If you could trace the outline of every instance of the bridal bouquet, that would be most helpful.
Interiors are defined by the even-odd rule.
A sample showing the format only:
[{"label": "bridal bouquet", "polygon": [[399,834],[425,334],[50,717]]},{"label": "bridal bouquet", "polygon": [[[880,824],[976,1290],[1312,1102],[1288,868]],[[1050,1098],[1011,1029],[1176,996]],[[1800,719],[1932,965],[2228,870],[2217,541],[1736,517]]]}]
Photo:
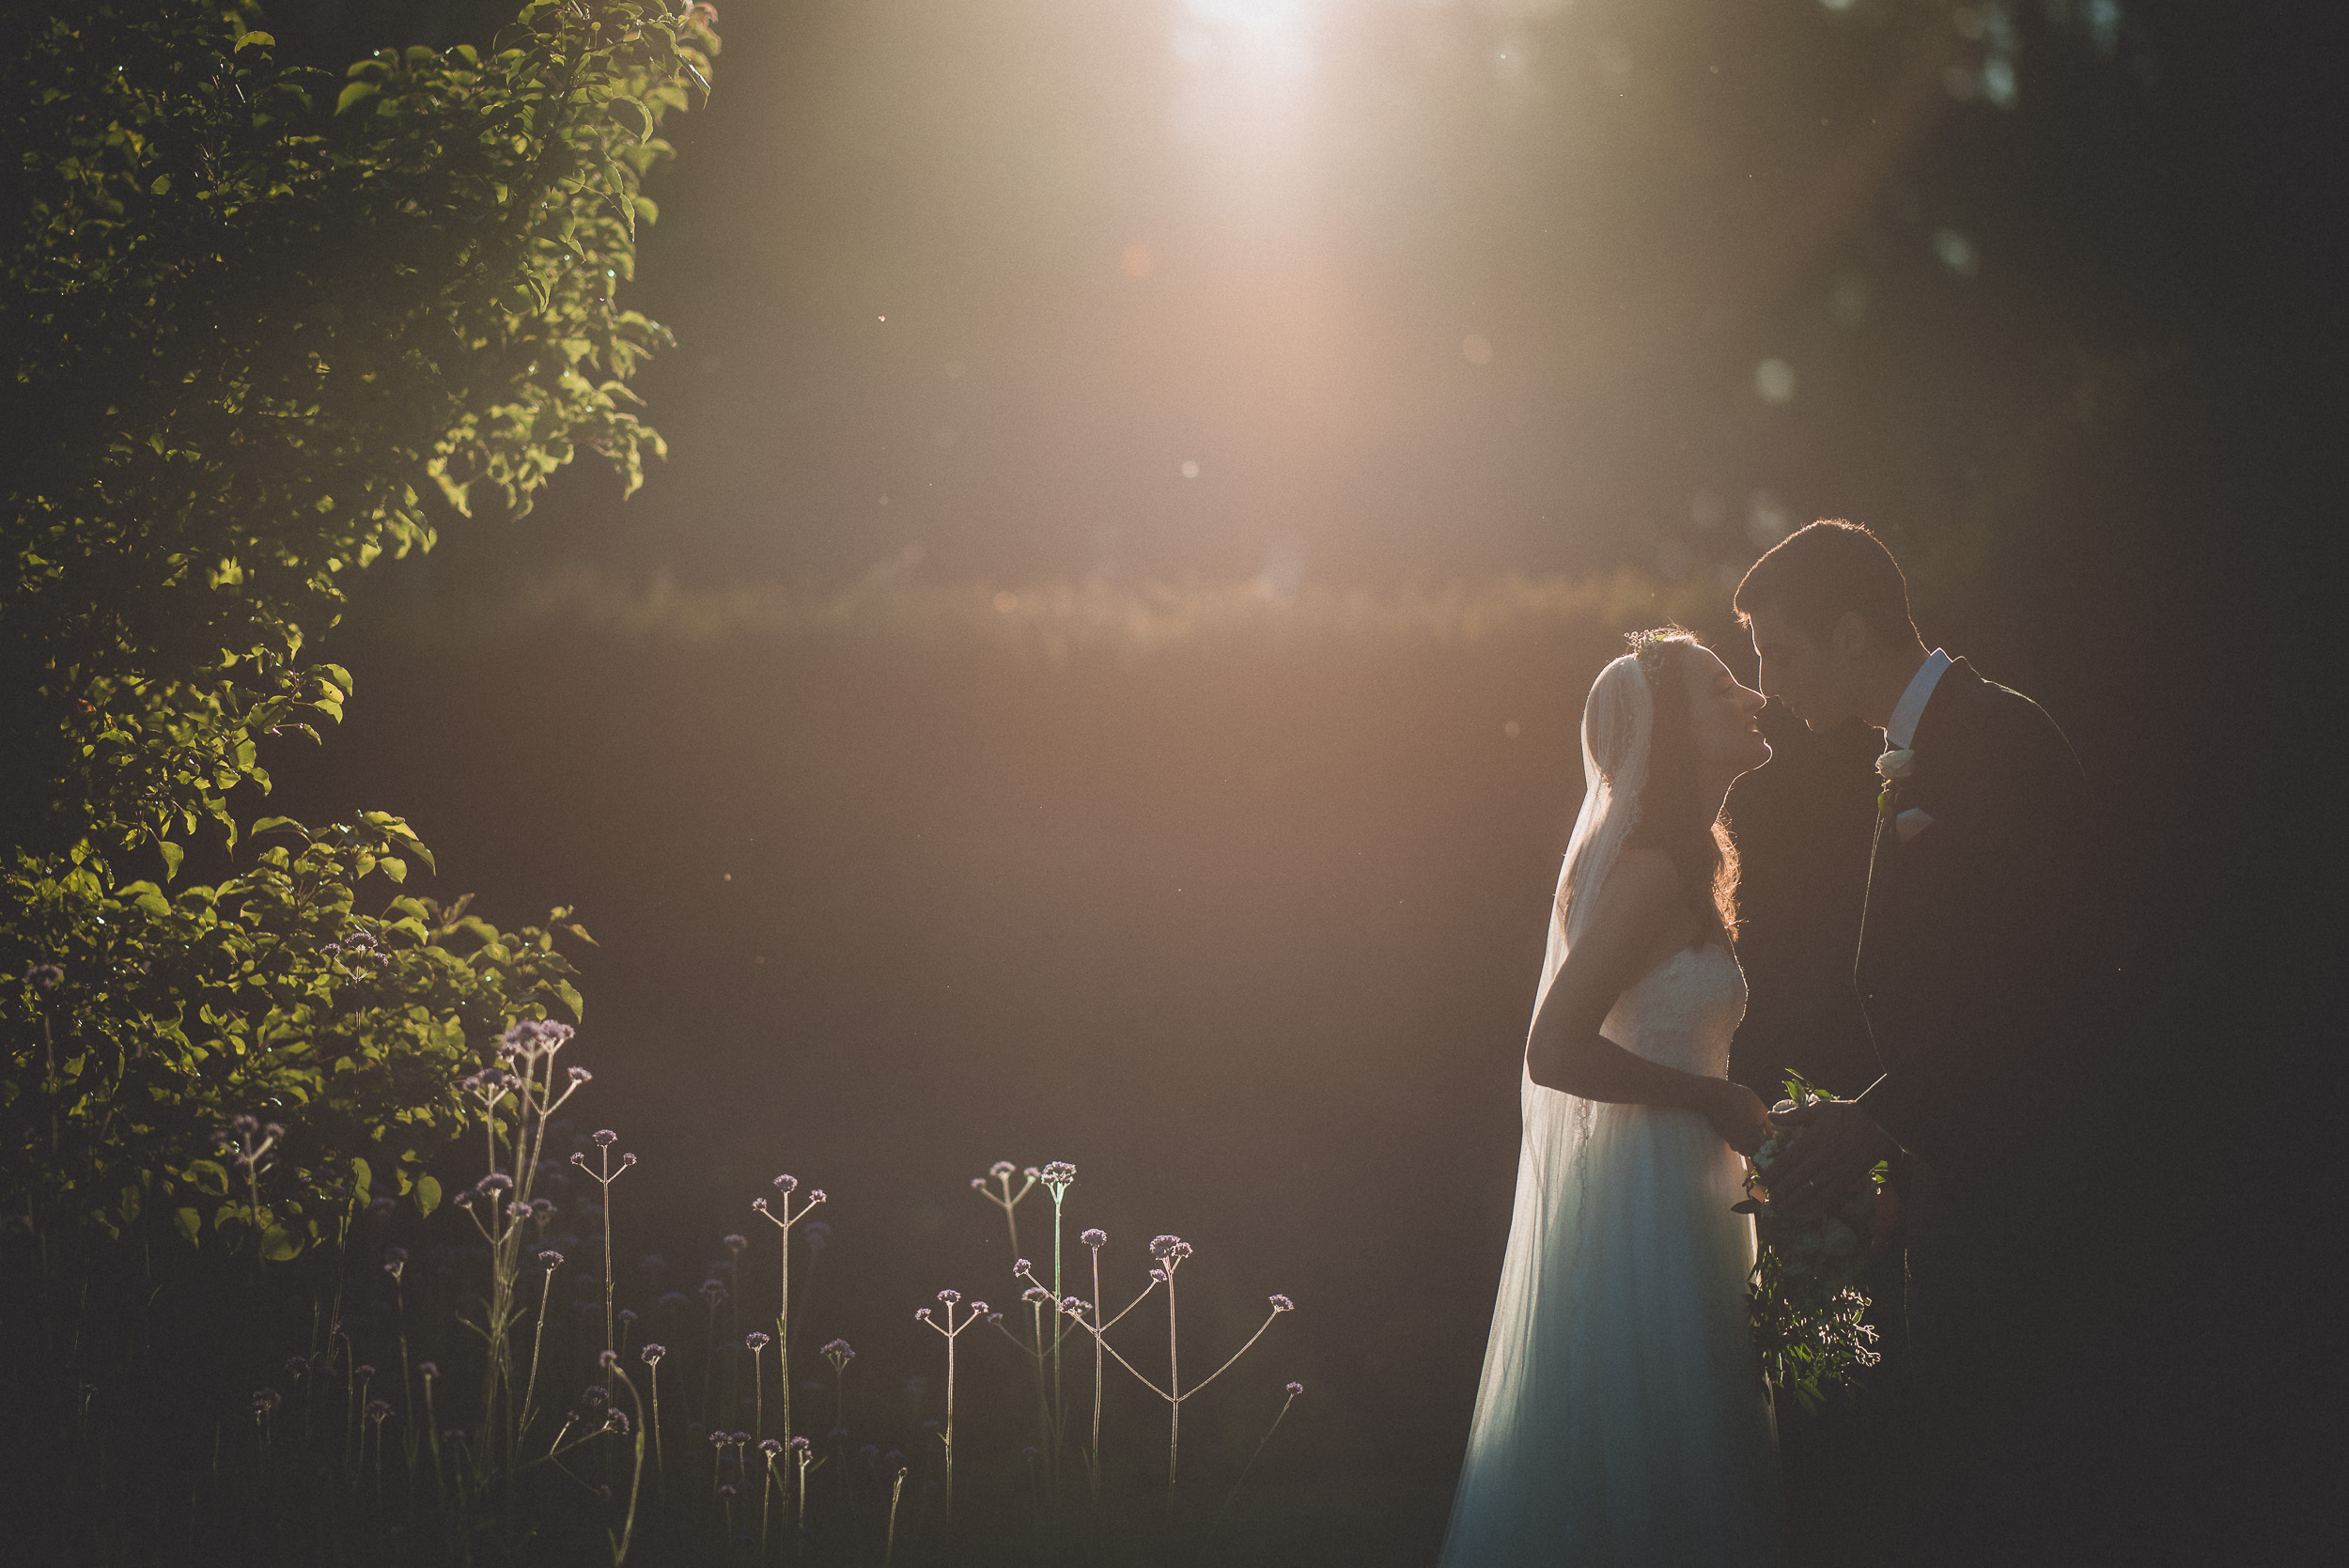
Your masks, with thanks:
[{"label": "bridal bouquet", "polygon": [[[1809,1214],[1783,1212],[1768,1203],[1768,1171],[1792,1148],[1799,1130],[1774,1130],[1751,1158],[1746,1184],[1749,1197],[1735,1209],[1755,1215],[1761,1251],[1749,1288],[1750,1319],[1766,1379],[1773,1387],[1790,1391],[1806,1409],[1815,1408],[1828,1391],[1880,1359],[1872,1346],[1877,1332],[1863,1321],[1870,1299],[1859,1289],[1875,1235],[1877,1209],[1884,1168],[1880,1164],[1867,1187]],[[1786,1081],[1788,1096],[1773,1109],[1783,1113],[1821,1098],[1797,1075]]]}]

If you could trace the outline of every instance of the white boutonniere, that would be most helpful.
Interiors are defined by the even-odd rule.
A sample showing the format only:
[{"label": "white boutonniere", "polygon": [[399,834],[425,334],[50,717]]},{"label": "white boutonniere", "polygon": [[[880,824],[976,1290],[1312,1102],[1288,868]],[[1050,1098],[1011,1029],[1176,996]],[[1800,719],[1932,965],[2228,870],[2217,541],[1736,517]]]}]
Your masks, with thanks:
[{"label": "white boutonniere", "polygon": [[1916,765],[1916,752],[1909,748],[1887,750],[1877,759],[1876,769],[1884,783],[1878,800],[1880,814],[1890,812],[1894,786],[1909,780],[1913,776]]}]

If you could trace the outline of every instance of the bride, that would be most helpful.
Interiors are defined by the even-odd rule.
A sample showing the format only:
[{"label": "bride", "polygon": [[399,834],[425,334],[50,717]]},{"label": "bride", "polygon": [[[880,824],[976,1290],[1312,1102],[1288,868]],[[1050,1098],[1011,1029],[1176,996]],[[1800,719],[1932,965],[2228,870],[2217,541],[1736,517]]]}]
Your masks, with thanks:
[{"label": "bride", "polygon": [[1454,1568],[1584,1565],[1733,1568],[1779,1560],[1779,1501],[1773,1419],[1746,1322],[1745,1283],[1756,1254],[1752,1220],[1730,1211],[1742,1197],[1742,1159],[1768,1132],[1760,1099],[1723,1076],[1747,990],[1733,951],[1735,858],[1719,817],[1730,783],[1771,755],[1754,719],[1765,703],[1687,631],[1642,632],[1594,682],[1581,722],[1585,795],[1561,876],[1521,1084],[1523,1136],[1512,1226],[1466,1458],[1440,1560]]}]

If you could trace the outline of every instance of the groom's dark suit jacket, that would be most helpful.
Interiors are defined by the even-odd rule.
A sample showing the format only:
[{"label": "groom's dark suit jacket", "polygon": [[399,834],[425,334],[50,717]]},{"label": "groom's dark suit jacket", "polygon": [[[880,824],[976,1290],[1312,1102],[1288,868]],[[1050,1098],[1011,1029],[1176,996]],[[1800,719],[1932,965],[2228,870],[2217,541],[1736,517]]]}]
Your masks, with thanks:
[{"label": "groom's dark suit jacket", "polygon": [[[1983,679],[1960,659],[1942,674],[1914,732],[1912,775],[1891,786],[1890,807],[1879,812],[1855,979],[1884,1073],[1859,1102],[1883,1130],[1942,1175],[1960,1175],[2024,1118],[2083,1043],[2108,964],[2092,871],[2094,826],[2084,775],[2064,735],[2038,706],[2020,693]],[[1904,843],[1897,815],[1914,808],[1932,820]]]}]

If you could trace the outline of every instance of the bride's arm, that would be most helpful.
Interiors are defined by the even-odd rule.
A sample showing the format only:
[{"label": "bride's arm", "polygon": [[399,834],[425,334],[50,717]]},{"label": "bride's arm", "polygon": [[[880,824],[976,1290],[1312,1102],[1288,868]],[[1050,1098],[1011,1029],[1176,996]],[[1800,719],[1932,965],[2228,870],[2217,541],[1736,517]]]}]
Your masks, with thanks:
[{"label": "bride's arm", "polygon": [[1526,1070],[1536,1084],[1587,1099],[1690,1109],[1706,1116],[1727,1143],[1744,1154],[1758,1148],[1769,1128],[1759,1098],[1740,1084],[1681,1071],[1647,1061],[1603,1037],[1599,1029],[1622,994],[1640,979],[1657,947],[1689,922],[1671,862],[1657,850],[1642,847],[1626,850],[1606,879],[1599,902],[1544,997],[1528,1034]]}]

